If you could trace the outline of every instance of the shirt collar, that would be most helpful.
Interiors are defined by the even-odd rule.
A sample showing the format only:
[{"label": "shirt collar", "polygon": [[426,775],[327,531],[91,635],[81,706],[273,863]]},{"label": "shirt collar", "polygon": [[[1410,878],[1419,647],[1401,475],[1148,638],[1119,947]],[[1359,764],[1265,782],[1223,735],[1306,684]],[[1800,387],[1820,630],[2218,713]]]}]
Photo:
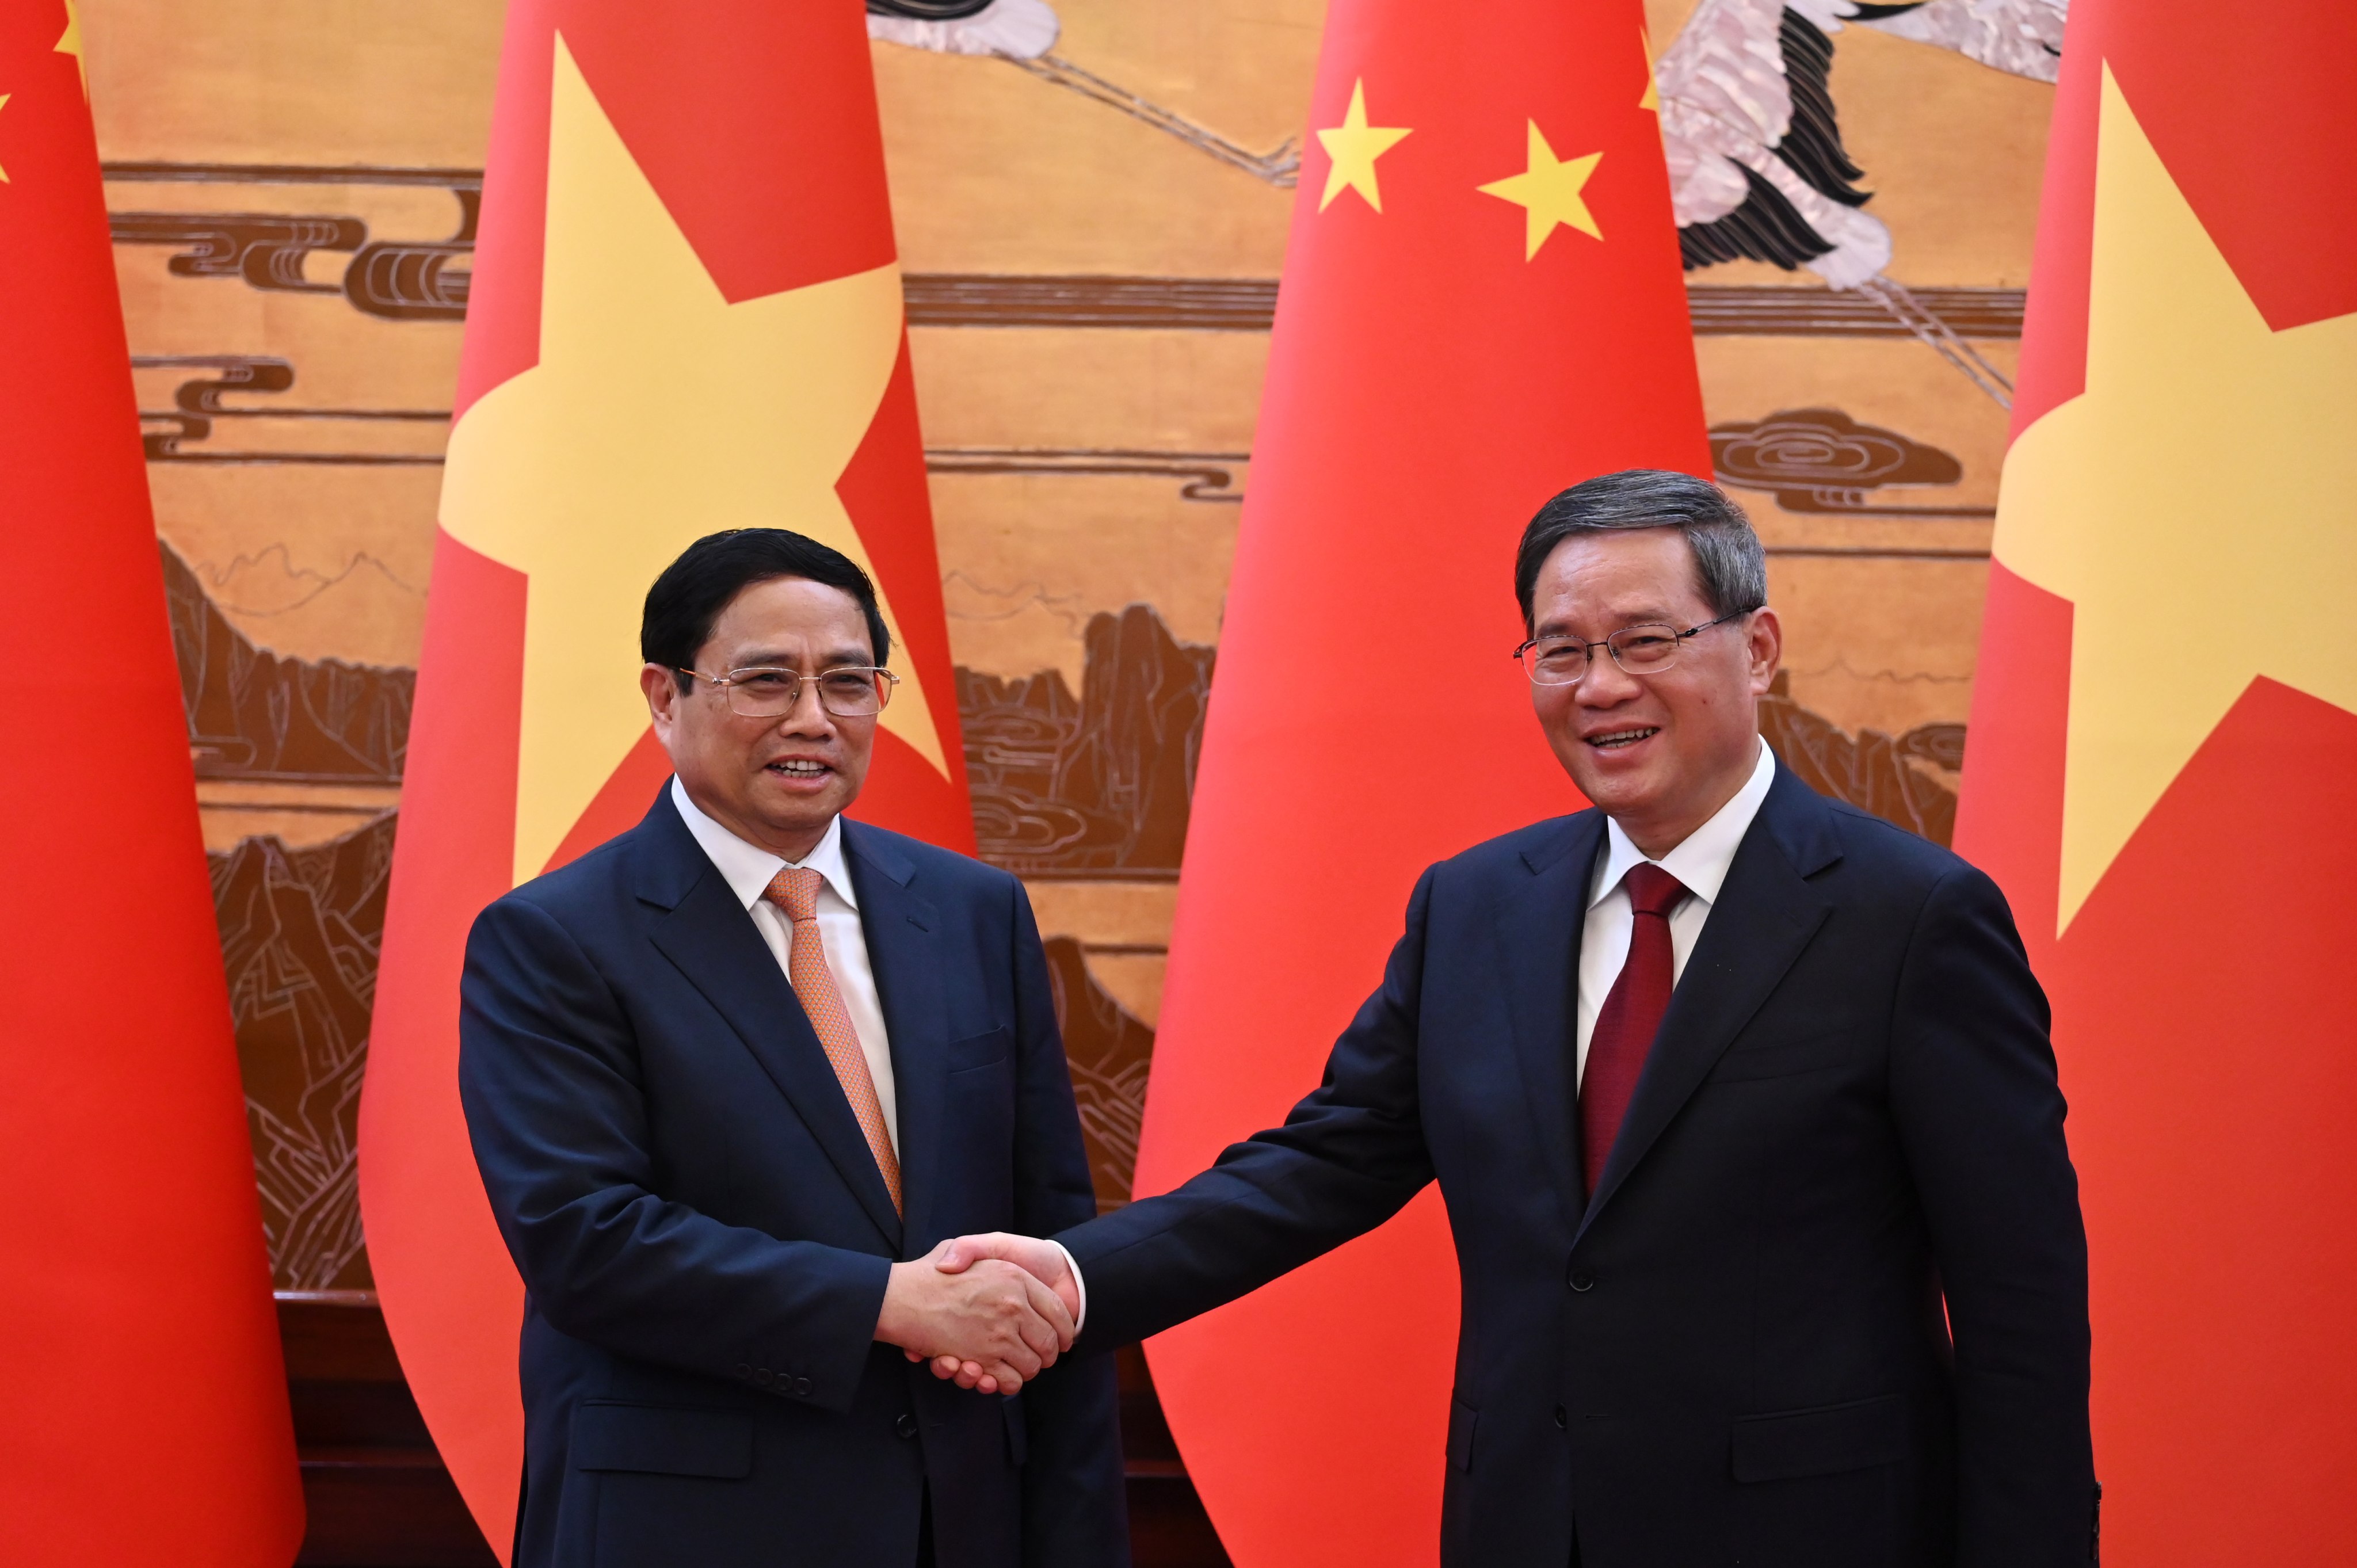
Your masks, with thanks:
[{"label": "shirt collar", "polygon": [[[1752,774],[1739,790],[1708,820],[1656,863],[1706,905],[1715,902],[1736,853],[1774,780],[1774,756],[1762,740]],[[1648,860],[1619,825],[1607,819],[1608,852],[1592,884],[1587,903],[1591,908],[1620,885],[1628,869]]]},{"label": "shirt collar", "polygon": [[675,775],[671,782],[671,797],[687,828],[744,908],[748,910],[760,899],[780,869],[796,865],[819,870],[828,886],[856,910],[857,905],[842,845],[842,820],[839,814],[832,821],[819,844],[800,862],[792,862],[737,836],[696,807]]}]

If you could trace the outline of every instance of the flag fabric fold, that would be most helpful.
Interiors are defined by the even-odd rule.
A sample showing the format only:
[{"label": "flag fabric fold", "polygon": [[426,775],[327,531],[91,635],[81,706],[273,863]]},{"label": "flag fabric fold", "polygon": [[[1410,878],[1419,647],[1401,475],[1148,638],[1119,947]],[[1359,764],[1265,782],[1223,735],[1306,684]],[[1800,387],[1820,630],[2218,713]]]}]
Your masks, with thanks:
[{"label": "flag fabric fold", "polygon": [[17,1568],[161,1562],[222,1568],[283,1568],[300,1547],[304,1513],[262,1218],[126,346],[76,18],[65,4],[0,7],[0,512],[8,570],[0,582],[0,653],[11,720],[0,740],[0,864],[7,869],[8,913],[0,950],[0,1177],[13,1203],[7,1266],[0,1271],[0,1559]]},{"label": "flag fabric fold", "polygon": [[2090,1237],[2094,1432],[2108,1548],[2137,1563],[2340,1563],[2357,1552],[2357,1529],[2338,1499],[2357,1449],[2347,1424],[2357,1373],[2343,1322],[2357,1279],[2357,1171],[2341,1152],[2356,1091],[2357,833],[2347,806],[2357,768],[2357,220],[2336,196],[2341,150],[2357,139],[2357,12],[2328,0],[2295,0],[2236,27],[2189,0],[2076,0],[2064,43],[2010,446],[2004,472],[1955,845],[2004,886],[2055,1010],[2054,1034]]},{"label": "flag fabric fold", "polygon": [[[1326,1050],[1378,978],[1420,868],[1487,837],[1582,805],[1539,733],[1512,650],[1523,636],[1511,583],[1519,532],[1548,496],[1585,478],[1633,466],[1711,471],[1640,5],[1631,0],[1521,0],[1473,16],[1418,0],[1338,0],[1329,10],[1196,791],[1135,1185],[1141,1196],[1172,1187],[1316,1086]],[[1440,1204],[1429,1191],[1383,1230],[1147,1347],[1165,1410],[1213,1522],[1241,1568],[1301,1562],[1421,1563],[1436,1557],[1458,1280]]]},{"label": "flag fabric fold", "polygon": [[456,1086],[457,983],[467,929],[485,903],[636,823],[669,770],[637,689],[639,607],[653,577],[693,540],[723,528],[775,525],[807,534],[857,560],[877,582],[902,682],[880,723],[873,773],[854,815],[963,850],[973,838],[863,10],[852,0],[783,8],[740,0],[703,7],[692,27],[672,11],[609,0],[516,0],[506,26],[480,237],[447,464],[361,1117],[361,1182],[371,1260],[388,1324],[419,1406],[476,1518],[502,1555],[511,1537],[522,1441],[515,1359],[522,1291],[491,1219],[468,1146]]}]

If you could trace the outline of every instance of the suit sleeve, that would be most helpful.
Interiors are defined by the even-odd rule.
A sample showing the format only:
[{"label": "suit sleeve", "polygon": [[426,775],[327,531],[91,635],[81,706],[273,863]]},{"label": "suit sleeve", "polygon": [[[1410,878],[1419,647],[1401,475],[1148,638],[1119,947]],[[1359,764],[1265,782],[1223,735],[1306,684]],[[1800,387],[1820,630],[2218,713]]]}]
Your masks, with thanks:
[{"label": "suit sleeve", "polygon": [[735,1381],[744,1365],[777,1369],[776,1392],[826,1410],[847,1411],[868,1359],[890,1265],[887,1259],[728,1225],[661,1195],[633,1035],[620,1004],[580,947],[548,911],[513,897],[486,908],[470,934],[461,987],[460,1090],[472,1144],[495,1218],[535,1306],[560,1331],[617,1353]]},{"label": "suit sleeve", "polygon": [[1212,1167],[1168,1194],[1142,1200],[1060,1236],[1086,1274],[1090,1303],[1081,1347],[1089,1349],[1141,1339],[1236,1298],[1383,1222],[1406,1204],[1435,1174],[1422,1130],[1418,1088],[1418,1024],[1426,937],[1435,872],[1427,868],[1410,898],[1405,932],[1391,953],[1382,983],[1333,1047],[1321,1084],[1296,1105],[1284,1123],[1227,1148]]},{"label": "suit sleeve", "polygon": [[2075,1176],[2064,1137],[2065,1109],[2049,1037],[2050,1013],[2001,895],[1980,872],[1959,865],[1933,888],[1920,915],[1899,982],[1889,1090],[1900,1134],[1930,1225],[1954,1344],[1960,1568],[2061,1568],[2090,1562],[2094,1492],[2088,1408],[2090,1345],[2087,1252]]},{"label": "suit sleeve", "polygon": [[[1021,1391],[1029,1449],[1023,1474],[1023,1561],[1026,1568],[1126,1568],[1130,1556],[1115,1363],[1107,1350],[1083,1354],[1077,1348]],[[1096,1211],[1096,1202],[1045,956],[1028,900],[1019,882],[1012,882],[1017,1082],[1015,1192],[1017,1232],[1043,1236],[1083,1221]]]}]

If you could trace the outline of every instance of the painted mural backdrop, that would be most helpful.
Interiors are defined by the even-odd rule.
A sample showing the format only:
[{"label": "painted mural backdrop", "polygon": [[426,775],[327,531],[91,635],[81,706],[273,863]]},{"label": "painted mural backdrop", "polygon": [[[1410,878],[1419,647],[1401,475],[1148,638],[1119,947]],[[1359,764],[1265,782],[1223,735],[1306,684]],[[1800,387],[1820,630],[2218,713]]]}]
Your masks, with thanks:
[{"label": "painted mural backdrop", "polygon": [[[275,1271],[284,1289],[366,1288],[352,1137],[501,17],[487,2],[84,0],[91,81],[198,779]],[[1028,884],[1049,946],[1102,1202],[1126,1198],[1195,764],[1322,13],[1318,0],[1232,0],[1180,8],[1119,0],[1003,0],[966,21],[912,20],[873,0],[871,23],[979,845]],[[1789,671],[1765,712],[1770,743],[1817,787],[1939,840],[1949,835],[2061,20],[2061,1],[1650,0],[1649,17],[1716,464],[1769,542],[1772,596],[1789,627]]]}]

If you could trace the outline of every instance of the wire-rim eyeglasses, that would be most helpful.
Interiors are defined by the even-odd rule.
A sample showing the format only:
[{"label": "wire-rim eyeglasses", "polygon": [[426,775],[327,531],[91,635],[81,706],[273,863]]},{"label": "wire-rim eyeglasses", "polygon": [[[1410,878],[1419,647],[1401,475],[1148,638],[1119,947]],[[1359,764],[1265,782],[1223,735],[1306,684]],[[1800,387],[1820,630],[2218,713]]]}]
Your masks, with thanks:
[{"label": "wire-rim eyeglasses", "polygon": [[1710,628],[1753,613],[1748,608],[1681,630],[1667,623],[1642,623],[1622,628],[1596,642],[1567,636],[1533,638],[1517,647],[1512,653],[1534,684],[1551,686],[1575,685],[1593,668],[1593,649],[1604,648],[1623,672],[1641,676],[1662,672],[1674,666],[1680,647],[1688,639]]},{"label": "wire-rim eyeglasses", "polygon": [[808,674],[777,667],[744,667],[716,676],[681,666],[678,672],[718,688],[727,700],[732,712],[746,717],[782,718],[799,708],[803,684],[816,682],[821,707],[831,715],[843,718],[874,716],[886,706],[899,679],[886,668],[872,666],[838,666]]}]

